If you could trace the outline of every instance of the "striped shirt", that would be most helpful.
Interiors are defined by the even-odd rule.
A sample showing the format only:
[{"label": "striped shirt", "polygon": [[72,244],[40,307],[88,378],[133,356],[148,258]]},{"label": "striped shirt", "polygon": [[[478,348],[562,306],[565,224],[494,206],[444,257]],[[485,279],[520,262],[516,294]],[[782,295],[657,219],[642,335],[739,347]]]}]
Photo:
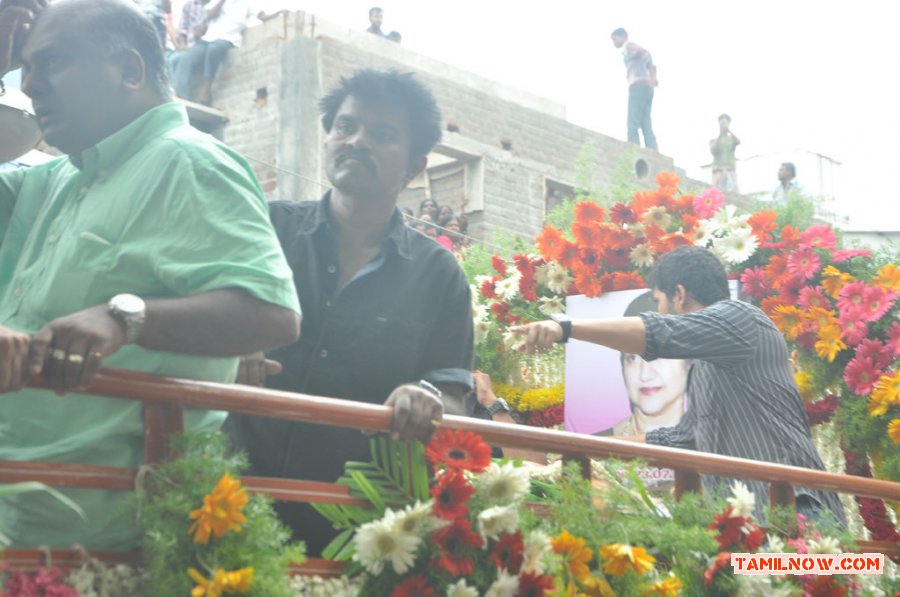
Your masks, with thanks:
[{"label": "striped shirt", "polygon": [[[678,425],[648,432],[645,439],[649,443],[820,470],[824,470],[824,465],[813,444],[805,411],[791,369],[786,342],[771,320],[757,307],[740,301],[723,300],[695,312],[682,315],[665,315],[649,312],[640,314],[646,328],[646,348],[643,358],[695,359],[689,372],[687,395],[691,397],[688,408]],[[846,524],[842,507],[835,493],[795,487],[796,495],[810,495],[834,513],[840,523]],[[760,481],[746,481],[748,488],[756,494],[756,520],[764,522],[763,510],[768,501],[768,484]],[[728,493],[733,480],[704,475],[704,487],[720,494]]]}]

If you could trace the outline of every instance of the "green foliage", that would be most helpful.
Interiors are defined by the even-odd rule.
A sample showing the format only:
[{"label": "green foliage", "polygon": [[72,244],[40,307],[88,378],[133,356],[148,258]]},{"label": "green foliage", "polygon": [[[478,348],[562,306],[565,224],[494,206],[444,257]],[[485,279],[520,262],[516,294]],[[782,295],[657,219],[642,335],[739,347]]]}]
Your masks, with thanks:
[{"label": "green foliage", "polygon": [[[345,473],[337,482],[349,487],[352,495],[367,500],[371,506],[366,507],[335,504],[311,504],[314,508],[337,528],[344,530],[323,551],[324,558],[350,562],[354,552],[353,531],[361,525],[383,517],[386,509],[396,509],[417,501],[426,501],[430,498],[428,473],[423,444],[416,442],[394,441],[386,437],[375,437],[370,442],[372,461],[366,463],[350,461],[345,464]],[[350,573],[359,569],[357,565],[351,563]]]},{"label": "green foliage", "polygon": [[288,563],[304,561],[302,544],[289,544],[290,533],[278,520],[271,506],[271,500],[261,495],[252,495],[243,512],[247,519],[240,532],[228,532],[219,539],[211,538],[209,544],[196,544],[188,530],[191,523],[189,513],[202,506],[204,498],[226,473],[236,476],[247,465],[243,455],[227,455],[227,438],[220,432],[185,434],[173,440],[173,452],[179,458],[164,463],[146,475],[143,486],[136,497],[149,581],[143,590],[146,597],[170,597],[174,595],[190,595],[194,584],[186,571],[191,565],[210,578],[210,571],[219,568],[230,571],[251,566],[255,571],[248,597],[288,597],[292,595],[286,572]]},{"label": "green foliage", "polygon": [[802,231],[815,223],[815,202],[811,199],[806,197],[795,191],[787,193],[785,202],[777,205],[765,201],[757,200],[751,212],[766,210],[774,211],[778,216],[778,222],[780,226],[789,225]]},{"label": "green foliage", "polygon": [[[40,491],[48,494],[73,511],[74,514],[84,519],[85,515],[80,506],[65,495],[53,488],[42,483],[34,481],[0,485],[0,497],[16,495],[16,494]],[[8,545],[10,541],[3,533],[0,533],[0,546]]]}]

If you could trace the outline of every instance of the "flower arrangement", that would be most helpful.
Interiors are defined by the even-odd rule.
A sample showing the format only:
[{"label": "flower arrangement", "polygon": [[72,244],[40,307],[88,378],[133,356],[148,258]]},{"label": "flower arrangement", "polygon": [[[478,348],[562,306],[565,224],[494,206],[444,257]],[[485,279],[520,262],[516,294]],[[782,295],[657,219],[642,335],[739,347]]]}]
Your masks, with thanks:
[{"label": "flower arrangement", "polygon": [[178,458],[164,463],[147,474],[143,488],[137,494],[148,580],[143,593],[148,596],[190,595],[194,597],[218,597],[222,595],[239,595],[272,597],[292,595],[287,573],[287,564],[303,560],[303,545],[289,543],[290,532],[277,521],[269,499],[261,495],[250,495],[235,476],[244,466],[243,457],[226,455],[226,439],[221,433],[188,434],[177,440],[172,449]]},{"label": "flower arrangement", "polygon": [[516,418],[519,423],[539,427],[555,427],[562,424],[564,415],[563,406],[565,394],[564,384],[558,384],[548,388],[523,388],[509,384],[499,383],[493,383],[494,391],[498,396],[502,396],[516,413]]}]

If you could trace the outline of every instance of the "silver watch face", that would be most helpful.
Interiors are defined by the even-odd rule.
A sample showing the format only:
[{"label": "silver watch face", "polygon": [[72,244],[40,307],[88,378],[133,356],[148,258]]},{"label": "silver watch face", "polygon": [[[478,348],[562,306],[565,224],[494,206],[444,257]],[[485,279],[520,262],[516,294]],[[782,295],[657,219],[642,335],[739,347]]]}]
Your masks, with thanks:
[{"label": "silver watch face", "polygon": [[126,316],[131,315],[137,315],[145,312],[145,302],[138,296],[131,294],[120,294],[113,297],[110,301],[110,307]]}]

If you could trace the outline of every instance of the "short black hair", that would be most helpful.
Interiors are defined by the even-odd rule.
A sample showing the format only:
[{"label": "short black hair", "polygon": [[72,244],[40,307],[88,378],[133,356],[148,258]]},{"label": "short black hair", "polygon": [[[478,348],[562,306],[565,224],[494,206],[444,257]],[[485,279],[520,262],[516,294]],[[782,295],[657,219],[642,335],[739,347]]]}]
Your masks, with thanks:
[{"label": "short black hair", "polygon": [[795,165],[791,162],[784,162],[780,165],[789,171],[792,177],[796,177],[796,170]]},{"label": "short black hair", "polygon": [[379,12],[383,12],[383,8],[376,6],[369,9],[369,13],[368,14],[370,18],[374,13]]},{"label": "short black hair", "polygon": [[656,289],[662,292],[669,298],[674,298],[677,285],[682,285],[689,294],[704,307],[719,301],[730,298],[726,271],[721,261],[707,248],[685,245],[676,248],[662,256],[653,267],[648,278],[648,284],[651,289]]},{"label": "short black hair", "polygon": [[319,105],[322,115],[321,122],[326,132],[330,132],[337,112],[347,97],[351,95],[364,102],[376,105],[400,108],[406,116],[409,125],[410,141],[410,150],[409,163],[413,164],[417,159],[428,154],[442,137],[441,112],[432,93],[410,72],[401,72],[396,70],[380,71],[372,69],[364,69],[358,71],[350,77],[342,77],[338,85],[319,101]]},{"label": "short black hair", "polygon": [[721,114],[720,114],[717,120],[720,120],[725,119],[729,122],[731,122],[731,117],[727,113],[723,113]]},{"label": "short black hair", "polygon": [[627,31],[623,28],[617,28],[611,33],[611,37],[614,36],[621,36],[628,37],[628,35]]},{"label": "short black hair", "polygon": [[124,0],[70,0],[66,2],[57,2],[55,6],[69,10],[75,15],[72,25],[73,30],[83,28],[87,40],[110,56],[129,51],[135,51],[140,55],[144,63],[146,80],[151,89],[161,98],[168,100],[171,96],[166,61],[158,32],[150,20],[132,2]]}]

